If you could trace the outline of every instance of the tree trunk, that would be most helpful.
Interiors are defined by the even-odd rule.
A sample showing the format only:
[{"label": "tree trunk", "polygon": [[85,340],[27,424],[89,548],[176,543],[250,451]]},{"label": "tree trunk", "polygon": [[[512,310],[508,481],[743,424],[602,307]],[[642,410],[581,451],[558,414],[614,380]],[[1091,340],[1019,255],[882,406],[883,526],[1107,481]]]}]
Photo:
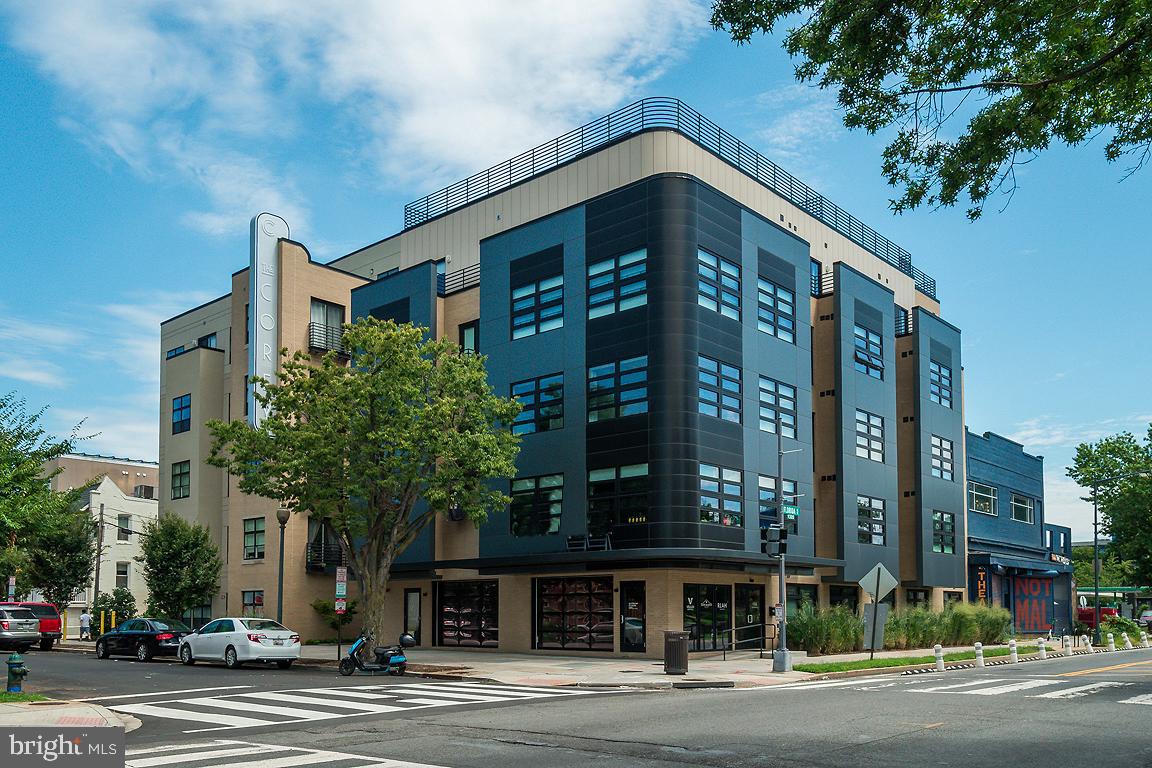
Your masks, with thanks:
[{"label": "tree trunk", "polygon": [[372,635],[378,645],[392,644],[393,639],[386,635],[385,606],[391,566],[391,559],[378,559],[370,562],[367,557],[360,557],[357,569],[357,576],[360,582],[360,595],[364,629]]}]

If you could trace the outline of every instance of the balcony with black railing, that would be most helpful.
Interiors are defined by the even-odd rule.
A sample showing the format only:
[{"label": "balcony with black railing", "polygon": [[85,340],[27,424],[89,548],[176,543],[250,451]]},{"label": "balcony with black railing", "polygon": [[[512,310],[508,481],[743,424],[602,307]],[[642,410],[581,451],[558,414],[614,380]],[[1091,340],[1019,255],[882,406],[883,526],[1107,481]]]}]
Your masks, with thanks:
[{"label": "balcony with black railing", "polygon": [[321,542],[310,542],[306,545],[305,562],[305,569],[309,572],[324,572],[333,571],[336,567],[347,566],[348,562],[340,546],[336,544]]},{"label": "balcony with black railing", "polygon": [[339,354],[345,353],[342,341],[343,331],[341,326],[335,326],[314,322],[309,322],[309,350],[315,352],[335,351]]},{"label": "balcony with black railing", "polygon": [[480,265],[476,264],[451,273],[437,275],[437,295],[442,297],[456,293],[478,285],[480,281]]},{"label": "balcony with black railing", "polygon": [[405,228],[414,227],[615,142],[646,131],[661,129],[674,130],[768,188],[805,212],[913,278],[919,291],[936,299],[936,281],[914,266],[909,253],[678,99],[657,97],[637,101],[541,145],[453,184],[405,206]]}]

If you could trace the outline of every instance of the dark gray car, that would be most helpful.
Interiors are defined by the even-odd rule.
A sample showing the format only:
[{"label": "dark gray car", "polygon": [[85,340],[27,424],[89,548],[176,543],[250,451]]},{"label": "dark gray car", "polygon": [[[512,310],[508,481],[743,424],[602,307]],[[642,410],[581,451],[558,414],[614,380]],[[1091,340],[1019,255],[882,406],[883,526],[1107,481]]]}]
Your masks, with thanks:
[{"label": "dark gray car", "polygon": [[24,608],[7,607],[0,609],[0,649],[7,650],[15,650],[21,653],[27,652],[32,646],[39,642],[40,636],[40,621],[31,610]]}]

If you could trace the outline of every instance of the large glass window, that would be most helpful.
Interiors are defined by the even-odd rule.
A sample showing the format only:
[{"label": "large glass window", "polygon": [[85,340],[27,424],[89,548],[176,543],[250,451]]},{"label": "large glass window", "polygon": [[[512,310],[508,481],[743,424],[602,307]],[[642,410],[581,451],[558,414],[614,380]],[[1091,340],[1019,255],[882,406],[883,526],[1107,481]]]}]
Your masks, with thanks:
[{"label": "large glass window", "polygon": [[179,434],[190,430],[191,407],[191,394],[186,394],[173,399],[172,404],[172,434]]},{"label": "large glass window", "polygon": [[702,414],[719,418],[741,424],[742,401],[741,394],[741,372],[739,368],[718,361],[703,355],[698,355],[698,393],[699,397],[698,410]]},{"label": "large glass window", "polygon": [[124,542],[129,542],[131,534],[131,516],[126,514],[117,515],[117,541]]},{"label": "large glass window", "polygon": [[998,514],[997,503],[998,488],[973,481],[970,481],[968,485],[969,511],[995,516]]},{"label": "large glass window", "polygon": [[858,543],[878,545],[882,546],[886,544],[885,517],[885,500],[873,497],[857,495],[858,511]]},{"label": "large glass window", "polygon": [[732,624],[732,586],[725,584],[684,584],[683,623],[684,630],[689,633],[690,651],[715,650],[729,647]]},{"label": "large glass window", "polygon": [[942,405],[948,408],[952,408],[952,373],[951,368],[933,360],[930,363],[930,378],[929,385],[931,401]]},{"label": "large glass window", "polygon": [[130,562],[117,562],[116,567],[116,587],[120,588],[129,589]]},{"label": "large glass window", "polygon": [[243,519],[243,559],[248,560],[264,558],[265,550],[265,517]]},{"label": "large glass window", "polygon": [[563,327],[563,275],[562,274],[513,288],[511,294],[511,339],[519,339],[558,328]]},{"label": "large glass window", "polygon": [[600,261],[587,266],[588,319],[593,319],[647,304],[646,259],[646,249],[641,249]]},{"label": "large glass window", "polygon": [[560,529],[563,495],[563,473],[536,477],[517,478],[512,481],[510,510],[511,524],[511,531],[514,536],[526,536],[558,534]]},{"label": "large glass window", "polygon": [[455,581],[441,582],[438,586],[438,643],[444,646],[482,647],[499,647],[498,581]]},{"label": "large glass window", "polygon": [[[242,616],[247,617],[264,617],[264,594],[263,590],[245,590],[241,592]],[[228,626],[217,631],[231,631],[232,622],[226,622]]]},{"label": "large glass window", "polygon": [[796,391],[794,387],[764,376],[759,376],[759,426],[760,430],[790,438],[796,438]]},{"label": "large glass window", "polygon": [[700,521],[727,526],[744,526],[742,474],[741,470],[700,463],[699,468],[700,510]]},{"label": "large glass window", "polygon": [[857,408],[855,412],[856,432],[856,456],[867,459],[884,463],[884,422],[883,417]]},{"label": "large glass window", "polygon": [[954,554],[955,550],[955,516],[951,513],[939,511],[933,511],[933,547],[932,551],[937,553]]},{"label": "large glass window", "polygon": [[932,476],[951,481],[954,477],[953,442],[936,435],[931,435],[931,472]]},{"label": "large glass window", "polygon": [[474,320],[458,326],[459,336],[459,341],[462,351],[467,354],[477,354],[479,351],[479,344],[478,340],[479,332],[479,320]]},{"label": "large glass window", "polygon": [[512,430],[514,434],[527,434],[558,429],[564,427],[563,374],[558,373],[511,384],[511,394],[522,404],[523,409],[513,421]]},{"label": "large glass window", "polygon": [[[798,506],[797,491],[797,481],[786,479],[781,480],[783,488],[782,500],[778,499],[776,487],[777,483],[776,478],[763,475],[758,475],[759,526],[761,529],[781,524],[780,505]],[[788,531],[793,534],[798,532],[798,518],[794,515],[784,515],[784,524]]]},{"label": "large glass window", "polygon": [[614,624],[613,595],[613,580],[611,576],[566,578],[542,578],[537,580],[537,648],[575,650],[613,650]]},{"label": "large glass window", "polygon": [[613,526],[647,523],[649,484],[649,474],[648,463],[617,467],[591,470],[588,474],[588,534],[594,536],[600,536],[611,532]]},{"label": "large glass window", "polygon": [[860,325],[854,325],[854,366],[856,370],[876,379],[883,379],[884,362],[883,357],[883,343],[881,335]]},{"label": "large glass window", "polygon": [[1030,524],[1034,523],[1034,500],[1029,497],[1013,493],[1011,499],[1011,511],[1013,520]]},{"label": "large glass window", "polygon": [[648,412],[648,356],[644,356],[588,367],[587,419],[589,423]]},{"label": "large glass window", "polygon": [[757,282],[758,294],[758,304],[757,329],[789,343],[795,343],[795,297],[792,291],[782,287],[772,281],[759,277]]},{"label": "large glass window", "polygon": [[740,316],[741,275],[739,265],[703,250],[698,250],[698,304],[739,322]]},{"label": "large glass window", "polygon": [[190,494],[190,461],[177,462],[172,464],[171,490],[172,499],[188,498]]}]

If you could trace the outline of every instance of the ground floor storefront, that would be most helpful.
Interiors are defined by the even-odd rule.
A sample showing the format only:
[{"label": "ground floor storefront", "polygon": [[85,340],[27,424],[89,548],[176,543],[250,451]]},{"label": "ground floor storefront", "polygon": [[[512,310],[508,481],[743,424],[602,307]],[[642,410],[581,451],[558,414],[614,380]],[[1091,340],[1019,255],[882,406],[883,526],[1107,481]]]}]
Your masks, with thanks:
[{"label": "ground floor storefront", "polygon": [[1073,606],[1071,569],[1053,568],[1050,562],[1038,561],[1034,563],[1012,559],[997,558],[993,555],[986,555],[970,566],[970,600],[1003,607],[1012,613],[1014,630],[1018,634],[1066,634],[1071,632],[1073,623]]},{"label": "ground floor storefront", "polygon": [[[389,633],[412,632],[419,645],[516,652],[616,654],[663,658],[664,631],[687,631],[690,651],[775,648],[780,583],[776,574],[702,569],[650,568],[601,572],[514,574],[486,576],[475,572],[446,572],[437,579],[393,579],[387,604]],[[826,583],[818,574],[789,574],[787,585],[787,610],[794,613],[804,601],[820,606],[842,603],[857,610],[866,600],[857,584]],[[897,589],[893,601],[899,608],[920,603],[938,609],[963,594],[939,589]]]}]

